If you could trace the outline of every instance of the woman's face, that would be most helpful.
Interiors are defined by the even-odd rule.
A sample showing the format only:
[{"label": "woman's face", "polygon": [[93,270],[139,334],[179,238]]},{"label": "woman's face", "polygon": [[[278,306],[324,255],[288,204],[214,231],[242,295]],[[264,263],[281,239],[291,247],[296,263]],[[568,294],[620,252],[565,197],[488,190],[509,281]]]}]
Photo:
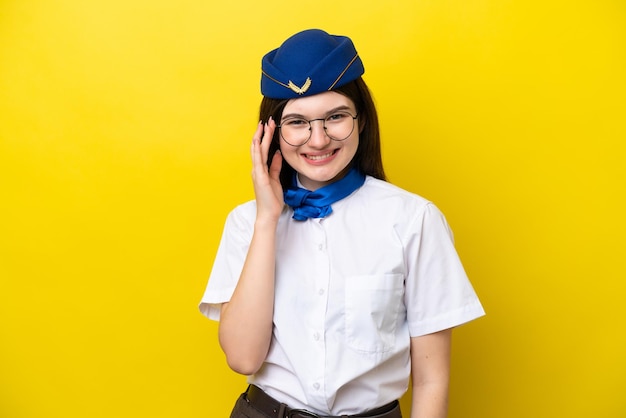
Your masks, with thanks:
[{"label": "woman's face", "polygon": [[323,127],[323,119],[332,118],[338,112],[346,112],[354,116],[358,113],[351,99],[341,94],[334,92],[326,92],[315,95],[290,100],[284,108],[281,120],[276,122],[281,125],[288,119],[296,117],[305,120],[317,119],[311,122],[311,137],[305,144],[298,146],[293,146],[280,139],[280,149],[283,157],[287,162],[299,175],[299,179],[303,186],[310,190],[315,190],[331,183],[343,177],[358,148],[359,140],[359,133],[358,118],[354,122],[354,128],[348,138],[342,141],[334,140],[328,137]]}]

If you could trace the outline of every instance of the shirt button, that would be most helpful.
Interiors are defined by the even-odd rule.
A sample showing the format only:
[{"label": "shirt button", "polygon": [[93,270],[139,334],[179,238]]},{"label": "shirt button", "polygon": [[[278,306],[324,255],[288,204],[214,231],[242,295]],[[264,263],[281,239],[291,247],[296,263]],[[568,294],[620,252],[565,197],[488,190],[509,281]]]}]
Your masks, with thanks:
[{"label": "shirt button", "polygon": [[324,249],[324,245],[323,244],[319,244],[318,246],[318,250],[321,251]]},{"label": "shirt button", "polygon": [[320,339],[320,335],[317,331],[316,333],[314,333],[313,337],[315,341],[318,341]]},{"label": "shirt button", "polygon": [[318,293],[320,296],[324,295],[325,291],[323,288],[320,288],[318,292]]},{"label": "shirt button", "polygon": [[318,383],[314,383],[313,386],[314,389],[317,390],[320,388],[320,384]]}]

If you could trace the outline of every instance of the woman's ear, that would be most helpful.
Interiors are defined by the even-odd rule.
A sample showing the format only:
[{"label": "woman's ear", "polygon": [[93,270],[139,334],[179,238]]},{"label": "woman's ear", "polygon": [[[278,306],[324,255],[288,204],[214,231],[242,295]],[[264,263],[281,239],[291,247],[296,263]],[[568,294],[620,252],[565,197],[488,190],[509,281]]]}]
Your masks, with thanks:
[{"label": "woman's ear", "polygon": [[360,135],[363,131],[365,127],[367,121],[365,116],[359,116],[358,121],[359,129],[359,133]]}]

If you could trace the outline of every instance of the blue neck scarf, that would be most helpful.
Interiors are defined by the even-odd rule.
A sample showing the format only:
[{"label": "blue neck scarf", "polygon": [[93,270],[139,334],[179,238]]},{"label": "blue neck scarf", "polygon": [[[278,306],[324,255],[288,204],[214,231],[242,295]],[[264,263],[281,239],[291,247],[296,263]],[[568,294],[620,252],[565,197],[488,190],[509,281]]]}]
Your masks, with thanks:
[{"label": "blue neck scarf", "polygon": [[364,184],[365,180],[365,175],[353,167],[343,178],[319,189],[315,191],[311,191],[297,186],[297,173],[294,173],[291,187],[284,192],[284,200],[294,211],[293,219],[303,221],[309,218],[323,218],[329,215],[332,211],[331,204],[346,197]]}]

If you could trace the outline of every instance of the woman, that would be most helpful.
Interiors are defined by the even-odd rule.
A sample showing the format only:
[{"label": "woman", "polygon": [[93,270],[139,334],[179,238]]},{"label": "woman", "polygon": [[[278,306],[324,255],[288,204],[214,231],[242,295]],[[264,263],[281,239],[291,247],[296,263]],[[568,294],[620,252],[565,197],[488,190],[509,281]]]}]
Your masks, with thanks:
[{"label": "woman", "polygon": [[412,417],[446,417],[452,328],[485,314],[453,247],[452,235],[443,216],[430,201],[386,183],[381,159],[377,112],[362,76],[365,70],[351,40],[316,29],[297,33],[263,58],[262,65],[260,122],[253,137],[251,149],[255,200],[235,208],[229,215],[200,310],[211,319],[220,320],[219,341],[232,370],[249,376],[250,385],[237,402],[230,418],[344,416],[400,418],[398,399],[405,393],[412,378]]}]

